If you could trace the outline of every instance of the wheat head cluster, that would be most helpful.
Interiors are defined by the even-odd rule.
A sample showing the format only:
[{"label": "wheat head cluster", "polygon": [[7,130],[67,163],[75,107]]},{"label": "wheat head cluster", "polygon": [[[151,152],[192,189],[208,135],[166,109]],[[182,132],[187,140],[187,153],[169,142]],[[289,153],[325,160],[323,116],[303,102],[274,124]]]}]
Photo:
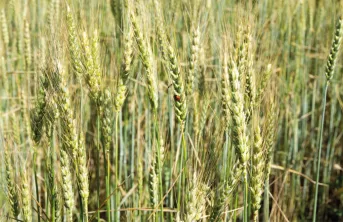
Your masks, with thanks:
[{"label": "wheat head cluster", "polygon": [[10,0],[0,2],[0,221],[48,222],[129,221],[213,221],[343,221],[343,145],[342,141],[343,105],[342,72],[340,46],[343,33],[343,1],[297,0],[284,1],[188,0]]}]

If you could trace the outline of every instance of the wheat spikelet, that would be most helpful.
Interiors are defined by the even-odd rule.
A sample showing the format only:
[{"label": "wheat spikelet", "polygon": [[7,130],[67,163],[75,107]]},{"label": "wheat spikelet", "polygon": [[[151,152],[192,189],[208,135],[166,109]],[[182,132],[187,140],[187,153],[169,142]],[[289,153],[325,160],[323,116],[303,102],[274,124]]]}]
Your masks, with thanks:
[{"label": "wheat spikelet", "polygon": [[263,97],[263,94],[265,90],[267,84],[268,84],[270,77],[272,73],[272,68],[271,64],[268,64],[266,69],[262,76],[259,87],[256,94],[255,99],[254,108],[255,108],[260,105]]},{"label": "wheat spikelet", "polygon": [[235,164],[228,180],[223,182],[223,186],[219,191],[219,193],[216,199],[213,207],[211,213],[209,221],[213,222],[218,221],[226,206],[229,203],[233,193],[239,184],[241,180],[241,177],[243,173],[243,167],[239,162]]},{"label": "wheat spikelet", "polygon": [[83,71],[83,65],[81,59],[81,45],[77,34],[76,27],[73,16],[71,10],[69,6],[67,6],[67,19],[68,39],[68,46],[71,60],[71,64],[76,75],[80,77],[82,75]]},{"label": "wheat spikelet", "polygon": [[254,221],[257,221],[258,217],[258,210],[260,209],[260,205],[263,191],[264,183],[264,166],[265,162],[263,156],[263,149],[260,128],[257,126],[255,130],[254,137],[253,151],[252,160],[252,164],[251,183],[250,192],[251,190],[252,205],[252,209],[254,216]]},{"label": "wheat spikelet", "polygon": [[153,161],[153,163],[151,167],[149,179],[150,191],[150,198],[151,204],[153,208],[157,208],[159,201],[159,182],[158,175],[156,171],[156,165],[157,165],[156,161]]},{"label": "wheat spikelet", "polygon": [[332,44],[329,56],[327,60],[326,68],[325,73],[328,82],[329,81],[332,79],[334,70],[336,63],[336,59],[338,52],[339,48],[340,48],[343,31],[342,22],[343,22],[342,18],[339,18],[338,23],[337,23]]},{"label": "wheat spikelet", "polygon": [[199,51],[200,47],[199,48],[200,42],[200,31],[198,26],[193,32],[192,40],[191,44],[191,48],[190,63],[188,75],[186,89],[186,95],[191,95],[193,91],[194,79],[197,72],[198,59],[199,55]]},{"label": "wheat spikelet", "polygon": [[31,44],[30,32],[30,28],[29,23],[26,18],[24,22],[24,48],[25,62],[27,71],[29,69],[30,69],[32,62]]},{"label": "wheat spikelet", "polygon": [[31,197],[30,188],[26,173],[25,167],[24,166],[24,171],[21,176],[22,181],[21,190],[22,202],[23,220],[25,222],[32,222],[32,218],[31,201]]},{"label": "wheat spikelet", "polygon": [[236,48],[237,46],[235,53],[235,60],[234,60],[237,66],[238,71],[241,75],[240,78],[246,73],[247,65],[248,45],[247,33],[247,29],[245,29],[244,30],[243,25],[240,25],[237,33],[236,40],[237,43]]},{"label": "wheat spikelet", "polygon": [[77,176],[79,192],[82,199],[83,212],[86,216],[86,221],[88,221],[88,207],[89,187],[88,177],[87,162],[86,151],[84,147],[82,134],[80,136],[77,148],[77,158],[74,165],[77,167]]},{"label": "wheat spikelet", "polygon": [[256,94],[255,90],[254,71],[254,54],[252,50],[252,43],[251,36],[248,32],[247,37],[248,41],[247,62],[246,72],[245,79],[245,104],[246,108],[245,109],[247,122],[249,122],[253,113],[254,108],[256,99],[255,100]]},{"label": "wheat spikelet", "polygon": [[133,41],[132,43],[133,37],[133,33],[132,26],[130,25],[128,25],[128,30],[126,38],[125,36],[124,49],[124,55],[121,67],[121,76],[125,85],[127,82],[131,68],[131,65],[133,57]]},{"label": "wheat spikelet", "polygon": [[115,107],[117,112],[119,112],[120,111],[122,107],[126,97],[127,87],[127,82],[129,75],[131,67],[131,63],[133,58],[133,50],[132,43],[133,33],[131,25],[129,25],[128,28],[129,30],[126,37],[125,36],[124,49],[124,55],[121,67],[121,73],[117,90],[115,101]]},{"label": "wheat spikelet", "polygon": [[61,193],[60,189],[57,189],[55,197],[55,221],[58,222],[62,222],[63,220],[63,203],[62,198],[60,193]]},{"label": "wheat spikelet", "polygon": [[263,142],[263,147],[265,158],[265,164],[264,168],[265,174],[265,179],[268,179],[270,174],[271,164],[273,156],[274,146],[274,141],[276,133],[275,131],[277,130],[276,125],[277,121],[276,123],[277,112],[275,112],[275,105],[273,101],[267,115],[266,120],[267,120],[265,126],[263,138],[265,138]]},{"label": "wheat spikelet", "polygon": [[97,31],[95,34],[90,46],[90,44],[86,32],[83,32],[82,45],[84,50],[84,54],[83,59],[84,59],[85,67],[84,77],[90,91],[90,95],[92,100],[96,102],[98,102],[98,101],[100,97],[100,79],[101,77],[100,66],[98,62],[99,57],[98,40]]},{"label": "wheat spikelet", "polygon": [[187,112],[187,108],[183,81],[179,70],[178,63],[173,49],[170,45],[168,48],[168,56],[169,70],[171,78],[173,82],[174,94],[174,101],[175,113],[178,120],[181,124],[181,126],[183,125],[186,118]]},{"label": "wheat spikelet", "polygon": [[160,46],[162,56],[165,61],[168,61],[167,52],[167,45],[168,39],[167,41],[167,36],[164,30],[164,24],[162,15],[160,7],[160,4],[158,0],[154,0],[154,4],[156,13],[156,18],[157,36],[159,44],[159,48]]},{"label": "wheat spikelet", "polygon": [[231,115],[232,119],[232,130],[233,144],[236,150],[241,164],[246,168],[249,156],[248,155],[249,150],[247,144],[248,141],[246,133],[246,128],[245,115],[243,106],[244,102],[243,97],[241,90],[241,83],[239,79],[239,74],[235,63],[232,61],[230,70],[229,72],[229,76],[231,88],[231,96],[232,104],[230,108]]},{"label": "wheat spikelet", "polygon": [[49,189],[48,191],[49,198],[49,202],[51,207],[50,211],[52,216],[55,212],[52,211],[53,207],[51,206],[55,205],[56,208],[56,203],[54,202],[56,198],[57,190],[57,186],[55,182],[54,162],[53,154],[51,151],[51,147],[49,148],[50,150],[48,155],[48,159],[46,165],[47,165],[46,167],[48,175],[48,179],[47,181]]},{"label": "wheat spikelet", "polygon": [[101,134],[104,148],[105,148],[106,153],[109,153],[110,149],[111,138],[112,134],[111,125],[111,96],[109,91],[107,90],[105,90],[103,94],[103,98],[101,100],[100,113],[101,111]]},{"label": "wheat spikelet", "polygon": [[143,64],[146,71],[146,73],[148,84],[148,90],[149,96],[153,109],[156,111],[158,107],[158,97],[157,84],[153,70],[152,63],[152,58],[150,48],[146,46],[145,40],[140,28],[137,22],[136,16],[133,11],[134,10],[130,10],[130,17],[133,27],[134,34],[138,47],[142,61]]},{"label": "wheat spikelet", "polygon": [[190,191],[188,195],[189,197],[187,202],[186,209],[187,213],[185,217],[185,222],[199,221],[204,215],[206,210],[206,195],[209,189],[209,187],[205,184],[201,182],[197,181],[196,173],[195,174],[194,172],[193,179]]},{"label": "wheat spikelet", "polygon": [[[225,66],[222,74],[221,83],[222,102],[222,109],[223,111],[226,124],[226,128],[230,127],[229,126],[230,120],[230,100],[231,102],[230,93],[230,88],[229,77],[228,68],[229,67]],[[226,58],[226,54],[225,56],[224,60],[224,64],[227,64]]]},{"label": "wheat spikelet", "polygon": [[8,47],[9,43],[9,35],[7,21],[5,11],[3,8],[1,11],[0,17],[1,23],[2,34],[2,38],[4,42],[6,48]]},{"label": "wheat spikelet", "polygon": [[51,33],[54,33],[55,31],[55,27],[57,22],[59,21],[60,17],[60,0],[51,0],[50,4],[48,8],[48,23],[47,21],[48,26],[50,29]]},{"label": "wheat spikelet", "polygon": [[4,157],[5,155],[5,168],[7,187],[7,194],[8,200],[11,206],[11,208],[12,214],[14,218],[18,218],[19,212],[20,214],[19,201],[18,194],[15,183],[14,178],[14,172],[11,157],[10,153],[9,153],[7,148],[5,148]]},{"label": "wheat spikelet", "polygon": [[64,149],[60,149],[60,157],[62,181],[62,190],[64,201],[64,205],[67,210],[67,219],[68,221],[72,221],[73,216],[74,200],[74,195],[72,185],[72,177],[71,173],[69,157],[67,153]]},{"label": "wheat spikelet", "polygon": [[41,82],[38,93],[35,108],[32,110],[31,115],[31,124],[32,136],[35,143],[38,144],[41,138],[42,134],[43,122],[46,111],[47,102],[46,99],[46,90],[48,83],[45,76],[40,76],[41,80],[40,82]]}]

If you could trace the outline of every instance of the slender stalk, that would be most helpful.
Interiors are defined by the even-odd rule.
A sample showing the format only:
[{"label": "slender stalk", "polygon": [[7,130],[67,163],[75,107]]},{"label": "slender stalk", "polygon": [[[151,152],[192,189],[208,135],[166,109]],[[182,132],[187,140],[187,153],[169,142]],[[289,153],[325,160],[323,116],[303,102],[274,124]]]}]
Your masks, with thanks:
[{"label": "slender stalk", "polygon": [[116,192],[115,197],[115,202],[114,206],[115,210],[115,214],[114,221],[118,221],[119,218],[117,217],[119,216],[118,211],[119,204],[118,181],[119,172],[118,171],[118,160],[119,160],[118,156],[119,142],[118,144],[119,136],[119,131],[118,133],[119,126],[118,128],[119,113],[117,113],[115,123],[115,130],[116,134],[115,143],[115,163],[115,188]]},{"label": "slender stalk", "polygon": [[320,173],[321,157],[322,148],[323,134],[323,130],[325,117],[326,105],[326,100],[329,83],[327,80],[324,87],[323,98],[323,107],[321,116],[320,131],[320,135],[318,152],[317,161],[317,166],[316,171],[317,169],[316,177],[315,196],[314,206],[313,213],[313,222],[317,221],[316,220],[317,207],[318,197],[318,186]]},{"label": "slender stalk", "polygon": [[[37,152],[35,147],[34,149],[33,159],[34,165],[33,163],[34,167],[34,179],[35,185],[36,199],[38,202],[38,203],[40,202],[39,189],[38,185],[37,168],[36,160],[37,158]],[[41,209],[39,204],[37,204],[37,214],[38,222],[40,222],[41,215],[40,213]]]},{"label": "slender stalk", "polygon": [[[100,119],[99,112],[98,110],[97,121],[97,159],[96,163],[97,167],[96,173],[97,185],[97,209],[99,209],[100,209],[100,146]],[[101,220],[100,215],[100,211],[98,210],[97,213],[97,221],[100,222]]]},{"label": "slender stalk", "polygon": [[[158,141],[157,149],[157,153],[158,157],[157,156],[158,162],[157,160],[158,176],[157,174],[158,178],[159,184],[158,182],[159,188],[159,201],[162,200],[163,196],[163,190],[162,171],[163,173],[161,157],[162,156],[160,148],[162,144],[160,143],[162,142],[160,139],[159,135],[159,131],[157,114],[155,111],[154,120],[154,125],[155,135]],[[159,205],[161,210],[160,215],[160,221],[164,222],[163,221],[164,219],[163,208],[163,203]]]},{"label": "slender stalk", "polygon": [[248,216],[249,214],[248,210],[249,212],[248,206],[249,206],[248,202],[249,200],[248,198],[249,192],[248,177],[247,172],[247,168],[246,165],[243,172],[244,176],[244,209],[243,214],[244,212],[243,220],[244,222],[248,222],[249,220]]}]

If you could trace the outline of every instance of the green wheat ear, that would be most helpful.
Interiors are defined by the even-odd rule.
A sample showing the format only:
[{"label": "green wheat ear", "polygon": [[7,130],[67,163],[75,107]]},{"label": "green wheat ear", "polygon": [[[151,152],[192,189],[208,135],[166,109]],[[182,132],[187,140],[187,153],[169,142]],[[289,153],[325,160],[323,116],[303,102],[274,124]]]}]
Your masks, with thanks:
[{"label": "green wheat ear", "polygon": [[331,48],[329,56],[327,61],[325,73],[328,82],[329,81],[331,80],[333,76],[334,70],[336,63],[336,59],[341,43],[343,31],[342,26],[342,18],[339,18],[338,22],[336,26],[334,37]]},{"label": "green wheat ear", "polygon": [[42,136],[43,124],[44,117],[46,113],[46,108],[47,104],[46,97],[46,90],[48,83],[48,82],[45,76],[41,76],[41,83],[39,89],[35,108],[32,110],[31,115],[31,124],[32,136],[35,143],[38,144]]},{"label": "green wheat ear", "polygon": [[175,102],[174,100],[175,113],[177,118],[179,122],[180,122],[182,126],[186,118],[187,112],[187,108],[183,81],[179,70],[178,63],[173,49],[170,45],[168,48],[168,58],[170,75],[172,79],[173,83],[174,91]]},{"label": "green wheat ear", "polygon": [[136,14],[135,16],[134,10],[130,10],[130,17],[136,42],[139,50],[141,59],[146,72],[147,81],[148,85],[148,93],[151,104],[155,112],[158,108],[158,91],[155,73],[153,67],[152,55],[150,47],[145,38],[137,21]]},{"label": "green wheat ear", "polygon": [[15,184],[14,177],[14,171],[12,163],[12,159],[10,154],[7,148],[5,148],[4,157],[5,155],[5,164],[6,174],[7,190],[7,194],[8,200],[11,206],[11,208],[12,214],[14,218],[18,218],[19,212],[20,214],[19,198],[18,191]]}]

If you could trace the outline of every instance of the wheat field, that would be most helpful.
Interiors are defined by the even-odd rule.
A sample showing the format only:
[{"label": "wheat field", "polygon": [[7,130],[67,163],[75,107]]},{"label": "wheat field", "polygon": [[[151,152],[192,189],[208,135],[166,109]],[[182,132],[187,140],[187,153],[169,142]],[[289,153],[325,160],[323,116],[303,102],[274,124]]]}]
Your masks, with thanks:
[{"label": "wheat field", "polygon": [[343,33],[343,0],[245,0],[1,0],[0,8],[0,221],[46,222],[139,221],[209,221],[277,222],[282,221],[343,221],[343,70],[340,46]]}]

